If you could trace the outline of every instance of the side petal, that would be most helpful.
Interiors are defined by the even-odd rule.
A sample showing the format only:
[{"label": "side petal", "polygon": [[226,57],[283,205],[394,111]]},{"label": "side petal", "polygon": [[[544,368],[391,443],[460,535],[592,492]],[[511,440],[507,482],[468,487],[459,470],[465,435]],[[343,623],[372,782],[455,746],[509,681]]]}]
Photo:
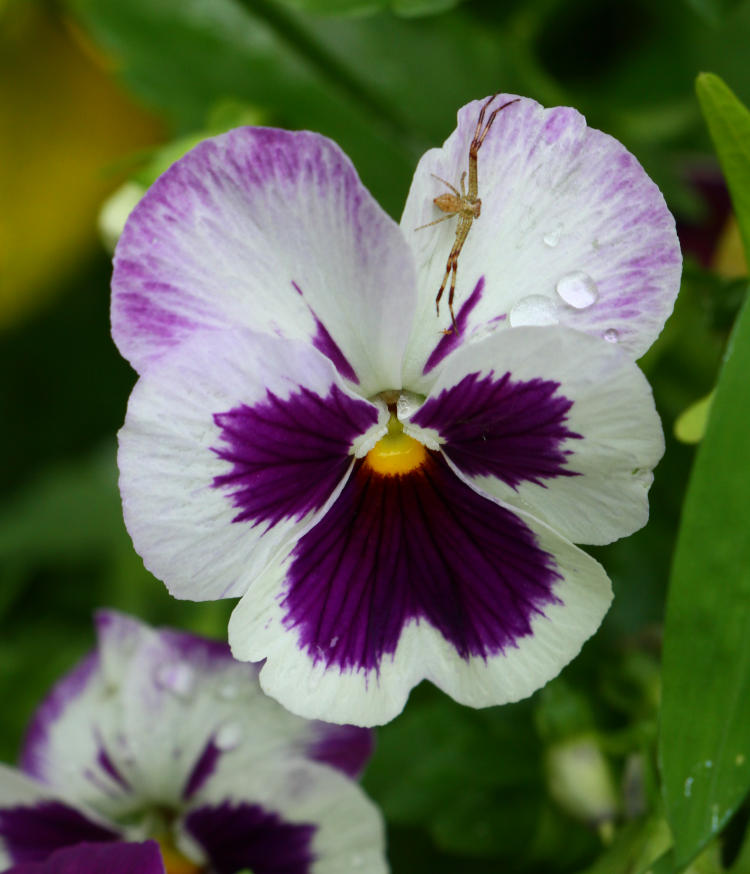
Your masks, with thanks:
[{"label": "side petal", "polygon": [[316,133],[243,127],[201,143],[166,171],[145,195],[129,219],[115,252],[112,307],[113,336],[121,351],[140,373],[152,361],[199,330],[243,327],[307,341],[331,358],[345,377],[361,385],[366,396],[399,385],[401,359],[412,321],[415,301],[415,273],[411,254],[398,226],[382,210],[362,184],[349,160],[334,143]]},{"label": "side petal", "polygon": [[[681,259],[674,221],[660,192],[637,161],[616,139],[588,126],[576,110],[564,107],[545,109],[534,101],[523,97],[499,112],[478,153],[478,195],[481,200],[481,215],[473,221],[458,261],[455,314],[464,308],[462,340],[513,324],[547,324],[555,322],[616,342],[636,359],[653,343],[671,310],[679,287]],[[419,300],[405,383],[411,385],[427,365],[451,320],[443,300],[440,319],[435,318],[435,300],[457,230],[454,219],[418,231],[414,229],[442,215],[432,202],[446,188],[433,174],[457,186],[462,173],[467,171],[469,148],[484,101],[474,101],[459,110],[457,128],[441,148],[426,152],[417,168],[400,224],[414,251],[418,272]],[[492,110],[515,98],[500,94],[487,110],[485,122]],[[481,294],[475,299],[477,287],[483,282]]]},{"label": "side petal", "polygon": [[410,418],[411,425],[428,430],[457,469],[482,489],[508,503],[527,510],[575,543],[604,544],[638,530],[648,520],[648,489],[653,478],[651,472],[663,455],[664,441],[651,390],[643,374],[624,351],[587,335],[560,327],[526,327],[461,347],[446,363],[426,402]]},{"label": "side petal", "polygon": [[386,874],[388,869],[384,856],[384,829],[380,813],[355,783],[329,768],[299,761],[269,768],[260,762],[245,770],[239,750],[239,759],[186,814],[181,824],[183,832],[198,844],[215,874],[230,874],[243,869],[258,871],[282,871],[289,874],[334,874],[356,870],[373,874]]},{"label": "side petal", "polygon": [[147,841],[143,843],[124,843],[120,842],[104,844],[81,843],[52,853],[42,861],[23,863],[9,869],[5,874],[165,874],[165,867],[158,844],[154,841]]},{"label": "side petal", "polygon": [[31,862],[44,860],[51,853],[61,848],[84,842],[107,842],[117,840],[120,835],[116,829],[86,809],[59,796],[52,787],[46,786],[8,767],[0,765],[0,862]]},{"label": "side petal", "polygon": [[148,568],[178,597],[202,600],[241,595],[283,545],[298,537],[329,501],[347,475],[355,442],[387,413],[348,391],[329,360],[306,344],[248,332],[203,332],[150,367],[133,390],[120,440],[119,463],[125,521],[136,548]]},{"label": "side petal", "polygon": [[[288,557],[258,580],[236,607],[229,626],[230,643],[237,659],[266,660],[260,676],[262,687],[289,709],[304,716],[365,725],[384,723],[400,712],[411,688],[426,677],[459,699],[477,706],[506,703],[529,695],[559,672],[597,627],[611,600],[610,585],[600,565],[539,521],[478,491],[453,471],[439,452],[429,452],[422,467],[406,476],[378,476],[362,461],[326,515],[301,538]],[[467,677],[465,689],[456,678]]]}]

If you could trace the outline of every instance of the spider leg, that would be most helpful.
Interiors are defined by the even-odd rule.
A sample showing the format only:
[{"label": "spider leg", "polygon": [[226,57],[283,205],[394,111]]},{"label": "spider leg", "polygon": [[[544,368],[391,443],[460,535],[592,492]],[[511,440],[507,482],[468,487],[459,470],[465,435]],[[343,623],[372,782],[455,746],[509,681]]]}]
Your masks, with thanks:
[{"label": "spider leg", "polygon": [[439,223],[447,220],[453,218],[455,214],[447,214],[435,220],[414,229],[416,231],[435,225]]},{"label": "spider leg", "polygon": [[455,271],[457,268],[457,257],[454,253],[455,245],[448,258],[445,273],[435,301],[436,305],[436,313],[439,317],[439,305],[447,283],[448,278],[452,269],[454,272],[454,280],[455,278]]},{"label": "spider leg", "polygon": [[453,185],[441,177],[440,177],[433,173],[429,174],[434,178],[441,182],[453,192],[456,196],[460,198],[461,194]]},{"label": "spider leg", "polygon": [[458,334],[459,330],[457,325],[453,307],[457,274],[458,258],[457,254],[453,260],[453,265],[451,283],[448,298],[448,305],[452,321],[453,331]]},{"label": "spider leg", "polygon": [[503,104],[491,113],[484,127],[482,127],[485,111],[491,102],[497,95],[496,93],[483,105],[480,111],[477,127],[469,149],[469,188],[468,195],[473,198],[477,198],[478,190],[477,165],[477,158],[478,152],[484,141],[492,125],[497,114],[510,105],[520,100],[520,98],[516,98]]}]

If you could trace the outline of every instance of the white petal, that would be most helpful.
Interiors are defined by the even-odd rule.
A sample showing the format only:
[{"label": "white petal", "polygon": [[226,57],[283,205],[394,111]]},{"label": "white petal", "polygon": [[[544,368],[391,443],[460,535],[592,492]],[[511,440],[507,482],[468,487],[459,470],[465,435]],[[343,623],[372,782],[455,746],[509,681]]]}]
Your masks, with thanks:
[{"label": "white petal", "polygon": [[[465,316],[461,333],[463,342],[507,327],[510,320],[520,324],[548,324],[554,321],[617,342],[636,358],[651,345],[671,311],[679,286],[681,258],[673,220],[657,187],[623,146],[607,134],[586,127],[585,119],[572,108],[545,109],[525,97],[499,112],[478,154],[478,192],[482,215],[473,222],[458,261],[455,313],[467,305],[482,279],[485,285]],[[458,112],[458,126],[442,147],[425,153],[418,166],[400,224],[414,251],[418,270],[419,302],[414,334],[409,347],[405,384],[415,388],[424,364],[440,339],[439,331],[450,326],[446,299],[442,299],[440,320],[435,318],[435,299],[456,233],[455,218],[416,232],[415,228],[441,216],[432,199],[447,190],[431,173],[456,185],[468,165],[468,151],[483,101],[473,101]],[[513,95],[498,95],[486,113],[508,101]]]},{"label": "white petal", "polygon": [[[202,600],[242,594],[280,548],[301,534],[323,509],[347,475],[353,440],[388,414],[346,390],[330,360],[306,344],[248,332],[203,332],[151,365],[134,389],[120,438],[119,461],[125,520],[136,547],[148,568],[178,597]],[[253,469],[237,478],[237,487],[218,479],[233,476],[237,466],[221,455],[230,449],[238,456],[254,452]],[[241,446],[228,447],[228,428],[218,416],[255,416],[244,425],[240,420]],[[260,510],[247,505],[261,495],[266,503]]]},{"label": "white petal", "polygon": [[[651,472],[663,455],[664,441],[651,390],[643,374],[623,350],[571,329],[526,327],[499,334],[460,349],[447,360],[423,408],[412,415],[415,423],[441,432],[445,455],[477,485],[504,501],[534,514],[574,543],[605,544],[641,528],[648,520],[648,489],[653,478]],[[554,427],[580,436],[540,440],[535,420],[544,419],[544,408],[548,406]],[[507,373],[509,382],[491,399],[477,387],[503,384]],[[560,475],[544,474],[550,467],[546,452],[565,461],[551,466],[561,471]],[[541,383],[556,390],[551,398],[533,387]],[[553,409],[563,398],[572,403],[567,411]],[[523,395],[524,391],[541,395],[530,405]]]},{"label": "white petal", "polygon": [[261,128],[241,128],[199,144],[157,180],[131,215],[116,249],[112,309],[113,333],[119,348],[140,373],[152,361],[199,330],[241,327],[310,341],[334,360],[343,375],[358,381],[366,396],[399,385],[401,359],[412,321],[415,299],[415,273],[411,254],[398,226],[384,213],[361,183],[350,161],[335,144],[318,134]]}]

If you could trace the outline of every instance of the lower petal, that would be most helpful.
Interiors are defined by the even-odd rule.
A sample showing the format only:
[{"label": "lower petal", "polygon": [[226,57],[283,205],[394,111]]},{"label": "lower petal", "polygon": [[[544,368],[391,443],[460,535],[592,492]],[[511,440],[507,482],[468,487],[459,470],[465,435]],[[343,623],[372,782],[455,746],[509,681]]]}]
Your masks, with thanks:
[{"label": "lower petal", "polygon": [[153,840],[138,844],[126,843],[93,844],[83,843],[54,852],[42,861],[22,863],[9,869],[5,874],[134,874],[165,874],[164,864],[158,844]]},{"label": "lower petal", "polygon": [[[299,541],[282,566],[268,572],[238,605],[230,623],[230,642],[238,659],[268,659],[260,677],[263,687],[291,710],[305,716],[364,725],[387,721],[400,711],[411,687],[425,677],[450,690],[454,697],[479,705],[499,704],[525,697],[557,673],[597,627],[610,601],[609,581],[598,564],[534,518],[512,509],[469,485],[451,469],[442,455],[431,451],[422,467],[407,476],[379,476],[362,461],[325,517]],[[477,677],[494,665],[501,665],[490,684]],[[459,675],[468,677],[466,689],[454,680]]]}]

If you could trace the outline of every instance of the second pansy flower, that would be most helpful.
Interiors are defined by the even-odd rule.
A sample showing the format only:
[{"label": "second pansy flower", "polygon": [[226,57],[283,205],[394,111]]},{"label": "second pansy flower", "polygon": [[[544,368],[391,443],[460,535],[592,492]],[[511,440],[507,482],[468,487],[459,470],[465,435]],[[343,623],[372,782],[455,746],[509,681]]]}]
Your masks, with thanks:
[{"label": "second pansy flower", "polygon": [[463,107],[456,133],[419,163],[400,228],[377,207],[341,150],[318,134],[242,128],[199,145],[158,180],[131,216],[116,252],[113,306],[114,339],[140,373],[121,436],[121,482],[127,526],[147,565],[180,598],[242,597],[229,626],[234,655],[266,662],[260,677],[265,689],[296,713],[338,721],[374,725],[398,714],[412,686],[427,677],[458,700],[478,707],[519,699],[553,677],[597,627],[611,600],[609,582],[600,566],[572,543],[602,544],[630,533],[645,523],[651,471],[662,453],[662,436],[649,388],[632,359],[648,347],[663,325],[677,292],[680,259],[672,220],[657,189],[619,142],[589,128],[574,109],[546,109],[522,99],[498,116],[479,153],[481,211],[462,249],[456,300],[458,332],[446,333],[451,317],[435,314],[435,299],[454,234],[451,221],[414,232],[434,217],[435,175],[457,181],[463,171],[481,103]]}]

